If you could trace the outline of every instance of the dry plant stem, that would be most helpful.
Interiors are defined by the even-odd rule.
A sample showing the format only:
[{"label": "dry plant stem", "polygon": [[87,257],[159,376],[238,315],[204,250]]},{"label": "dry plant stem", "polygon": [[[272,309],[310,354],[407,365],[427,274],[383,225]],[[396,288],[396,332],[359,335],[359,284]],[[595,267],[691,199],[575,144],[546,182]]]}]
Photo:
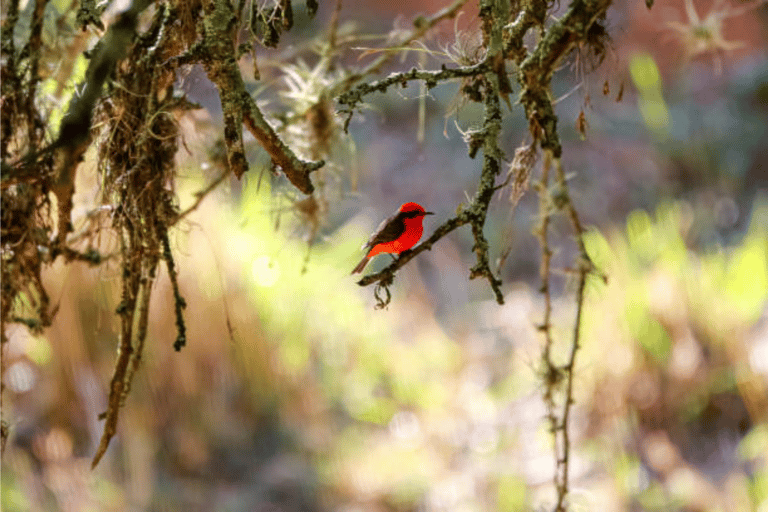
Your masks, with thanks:
[{"label": "dry plant stem", "polygon": [[[576,210],[571,201],[560,158],[562,149],[557,130],[557,119],[552,104],[550,90],[551,77],[561,61],[576,45],[587,42],[589,31],[595,21],[604,16],[611,0],[572,0],[566,14],[545,30],[543,24],[546,8],[540,3],[530,4],[518,13],[515,20],[505,27],[505,50],[519,65],[518,81],[521,87],[520,100],[525,109],[531,135],[543,150],[545,159],[539,186],[540,216],[539,236],[542,258],[540,271],[545,302],[544,320],[540,328],[545,338],[542,359],[544,367],[545,392],[544,398],[548,411],[548,418],[555,441],[556,468],[554,482],[557,495],[555,512],[565,512],[568,492],[570,441],[568,428],[573,400],[573,384],[575,360],[580,343],[580,325],[586,278],[592,268],[583,243],[583,230]],[[569,217],[579,250],[578,283],[576,294],[577,310],[569,359],[565,365],[559,367],[552,358],[551,251],[549,244],[550,220],[556,208],[564,210]],[[541,27],[542,36],[530,54],[523,44],[522,39],[529,30],[536,26]],[[549,172],[552,164],[556,168],[558,196],[555,206],[549,187]],[[562,401],[562,409],[558,411],[558,401]]]},{"label": "dry plant stem", "polygon": [[556,397],[561,378],[560,370],[552,359],[553,334],[552,336],[551,267],[552,250],[549,245],[549,228],[554,211],[549,191],[550,173],[552,162],[551,151],[545,151],[542,167],[542,176],[540,182],[536,186],[539,196],[539,211],[540,223],[536,232],[541,248],[540,276],[541,282],[540,292],[544,295],[544,310],[543,321],[538,327],[544,337],[544,345],[542,353],[543,371],[543,379],[545,384],[544,399],[547,410],[547,418],[555,443],[554,447],[556,464],[556,470],[554,482],[556,488],[558,504],[556,510],[561,510],[561,504],[567,494],[567,482],[562,484],[562,460],[567,466],[567,458],[561,457],[560,428],[556,405]]},{"label": "dry plant stem", "polygon": [[148,0],[134,0],[132,6],[120,15],[96,47],[87,71],[85,82],[78,87],[79,93],[74,96],[61,123],[58,139],[49,149],[56,151],[56,165],[54,171],[57,178],[53,190],[59,202],[58,244],[63,246],[71,226],[70,219],[76,171],[84,153],[90,143],[91,116],[97,101],[102,93],[103,84],[112,73],[118,61],[125,57],[127,49],[133,40],[138,16],[152,1]]},{"label": "dry plant stem", "polygon": [[[551,273],[551,263],[552,251],[549,246],[549,228],[553,208],[551,204],[549,193],[549,176],[551,165],[551,152],[547,151],[544,155],[541,180],[537,185],[539,196],[539,211],[540,223],[537,234],[541,247],[540,278],[542,282],[540,291],[544,296],[544,312],[542,324],[539,325],[539,330],[544,334],[545,340],[543,355],[547,376],[547,382],[555,382],[557,373],[556,368],[552,360],[551,351],[553,341],[551,329],[551,321],[552,311],[550,281]],[[544,399],[549,402],[552,397],[553,389],[547,388]]]},{"label": "dry plant stem", "polygon": [[243,123],[268,153],[275,164],[281,168],[290,182],[303,193],[310,194],[315,190],[310,179],[310,173],[325,165],[323,161],[312,162],[301,160],[280,138],[264,117],[256,102],[248,93],[237,63],[235,44],[236,15],[229,2],[221,0],[206,0],[203,4],[204,8],[203,29],[204,33],[202,41],[192,48],[187,56],[181,59],[180,62],[198,61],[203,65],[210,79],[218,88],[224,114],[224,135],[229,166],[238,178],[249,168],[244,152],[242,136],[242,127]]},{"label": "dry plant stem", "polygon": [[[563,377],[562,370],[554,361],[552,356],[553,342],[552,328],[551,275],[551,263],[552,251],[549,245],[549,229],[552,216],[555,212],[551,199],[549,187],[549,175],[552,162],[552,153],[548,149],[544,154],[544,162],[542,168],[542,178],[538,185],[540,222],[538,234],[541,252],[540,276],[542,283],[539,291],[544,295],[544,317],[539,329],[544,334],[544,346],[542,354],[543,370],[543,379],[545,384],[544,399],[547,410],[547,417],[554,440],[555,470],[554,483],[557,495],[556,512],[562,512],[568,491],[568,467],[570,443],[566,418],[559,416],[557,409],[557,398]],[[570,410],[568,403],[571,400],[566,399],[566,411]]]},{"label": "dry plant stem", "polygon": [[214,191],[231,173],[231,167],[226,167],[214,181],[209,184],[206,188],[195,193],[195,202],[183,211],[179,213],[169,226],[176,224],[198,208],[207,195]]},{"label": "dry plant stem", "polygon": [[[118,353],[111,382],[107,410],[101,415],[105,420],[102,438],[92,461],[92,468],[96,467],[108,448],[110,441],[117,431],[117,423],[120,409],[130,389],[133,377],[140,363],[147,330],[151,290],[158,258],[140,260],[133,258],[124,260],[123,277],[123,294],[118,313],[124,316],[122,324]],[[125,241],[129,235],[125,235],[123,243],[131,243]]]},{"label": "dry plant stem", "polygon": [[[556,512],[565,512],[569,486],[569,463],[571,443],[568,429],[573,402],[573,389],[576,355],[580,346],[580,328],[587,276],[593,269],[583,242],[583,229],[577,212],[569,196],[564,172],[561,160],[552,156],[552,151],[546,150],[542,174],[542,179],[538,186],[540,201],[540,210],[541,222],[538,234],[542,250],[542,260],[540,270],[542,282],[541,291],[545,298],[544,320],[540,328],[546,338],[542,356],[544,367],[545,392],[544,396],[550,428],[555,439],[556,472],[554,481],[557,494]],[[579,251],[577,268],[576,313],[569,355],[566,364],[559,366],[555,363],[552,357],[553,338],[551,328],[552,307],[551,302],[551,251],[549,247],[549,226],[557,206],[564,210],[570,220],[576,238]],[[549,187],[549,174],[551,165],[555,166],[558,195],[558,204],[554,205]],[[558,412],[558,404],[561,400],[562,404]]]},{"label": "dry plant stem", "polygon": [[163,251],[163,259],[165,260],[174,295],[174,307],[176,319],[177,331],[177,338],[174,344],[174,349],[179,352],[182,347],[186,345],[186,328],[183,316],[183,311],[186,307],[186,303],[181,295],[177,277],[177,273],[170,246],[167,229],[159,224],[157,228],[160,235]]},{"label": "dry plant stem", "polygon": [[573,395],[573,387],[576,355],[580,346],[580,326],[582,315],[586,280],[589,269],[585,266],[581,266],[578,271],[578,281],[576,294],[577,308],[573,330],[572,341],[568,361],[563,368],[566,380],[566,386],[561,421],[562,457],[557,459],[558,468],[561,473],[558,490],[558,499],[556,511],[565,511],[565,498],[567,497],[569,481],[569,468],[570,440],[568,427],[570,420],[570,413],[574,402]]}]

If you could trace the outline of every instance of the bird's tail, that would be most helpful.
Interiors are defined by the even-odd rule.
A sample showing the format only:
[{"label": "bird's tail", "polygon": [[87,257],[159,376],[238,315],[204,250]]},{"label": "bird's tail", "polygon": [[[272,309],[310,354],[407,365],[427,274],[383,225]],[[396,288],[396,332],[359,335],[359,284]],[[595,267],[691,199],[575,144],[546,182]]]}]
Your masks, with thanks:
[{"label": "bird's tail", "polygon": [[366,266],[370,259],[369,256],[365,256],[354,269],[350,274],[361,273]]}]

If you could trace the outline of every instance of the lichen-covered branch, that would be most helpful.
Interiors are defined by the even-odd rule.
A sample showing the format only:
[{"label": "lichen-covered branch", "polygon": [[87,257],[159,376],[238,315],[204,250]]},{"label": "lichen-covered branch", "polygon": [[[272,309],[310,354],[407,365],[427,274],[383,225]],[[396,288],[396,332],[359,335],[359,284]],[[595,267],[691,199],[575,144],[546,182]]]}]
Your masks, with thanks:
[{"label": "lichen-covered branch", "polygon": [[[560,158],[562,149],[557,131],[557,119],[552,105],[549,89],[552,75],[562,59],[568,55],[579,42],[588,43],[598,46],[602,44],[601,37],[606,37],[603,29],[595,34],[591,32],[596,20],[604,16],[612,0],[573,0],[566,14],[547,29],[544,35],[535,47],[520,64],[520,72],[518,80],[522,88],[520,100],[525,109],[532,135],[535,140],[539,140],[542,149],[551,150],[555,158]],[[507,45],[512,49],[513,54],[520,55],[519,49],[521,45],[514,45],[510,39]],[[533,15],[520,14],[528,21]],[[521,22],[521,32],[529,26]],[[594,35],[594,41],[589,39]]]},{"label": "lichen-covered branch", "polygon": [[96,0],[80,0],[80,7],[79,7],[76,15],[77,23],[85,30],[88,25],[93,25],[101,30],[104,30],[104,26],[100,19],[102,14],[109,4],[108,2],[101,2],[97,3]]},{"label": "lichen-covered branch", "polygon": [[139,14],[154,0],[134,0],[130,8],[120,15],[97,45],[86,73],[85,82],[78,87],[78,93],[73,96],[68,109],[62,120],[58,137],[50,149],[55,151],[55,166],[54,171],[56,178],[53,190],[59,202],[58,244],[64,245],[67,233],[71,230],[70,216],[71,214],[76,170],[90,142],[90,133],[92,113],[97,101],[101,96],[104,83],[112,73],[118,61],[125,57],[128,47],[135,35],[136,24]]},{"label": "lichen-covered branch", "polygon": [[[519,65],[518,81],[522,89],[520,95],[534,142],[538,142],[545,155],[541,181],[538,185],[540,204],[540,224],[537,231],[541,247],[541,288],[545,301],[544,318],[539,330],[545,335],[542,356],[545,389],[544,396],[550,428],[555,442],[554,451],[556,467],[554,481],[557,497],[555,512],[565,512],[569,486],[569,474],[571,446],[569,427],[572,406],[576,355],[580,345],[580,327],[587,274],[593,270],[583,242],[583,230],[576,209],[571,200],[561,160],[562,148],[557,128],[557,120],[551,99],[550,84],[553,73],[561,61],[578,45],[593,46],[597,54],[604,52],[605,29],[595,21],[605,17],[610,0],[573,0],[565,15],[545,30],[539,42],[529,54],[521,40],[528,30],[537,25],[543,28],[543,19],[537,5],[530,6],[518,13],[516,20],[505,28],[505,49]],[[559,211],[565,211],[570,219],[579,252],[576,268],[578,282],[576,296],[577,311],[573,329],[572,342],[567,364],[557,366],[552,355],[553,341],[552,327],[551,266],[552,251],[550,247],[549,233],[551,218]],[[550,189],[549,173],[551,165],[555,166],[557,181],[554,194]]]},{"label": "lichen-covered branch", "polygon": [[203,40],[188,52],[192,59],[201,62],[211,80],[218,88],[224,114],[224,139],[227,150],[228,165],[239,179],[248,169],[248,163],[245,157],[242,135],[243,123],[267,152],[275,164],[281,168],[290,182],[304,194],[311,194],[314,189],[309,174],[325,165],[323,161],[310,162],[302,160],[284,143],[264,117],[256,102],[247,91],[236,58],[236,49],[234,44],[237,16],[229,2],[217,0],[206,0],[203,4]]},{"label": "lichen-covered branch", "polygon": [[422,80],[428,89],[432,89],[441,82],[456,78],[480,75],[486,72],[488,68],[486,60],[474,65],[456,68],[447,68],[444,64],[440,71],[430,71],[413,68],[410,71],[390,74],[387,78],[369,83],[362,83],[338,96],[337,102],[345,106],[338,112],[348,114],[343,127],[346,132],[354,109],[354,108],[363,101],[364,96],[376,92],[386,92],[389,87],[396,84],[405,87],[410,80]]},{"label": "lichen-covered branch", "polygon": [[324,160],[312,161],[306,161],[299,158],[294,153],[282,140],[266,120],[254,100],[248,94],[244,121],[246,126],[252,134],[268,152],[274,163],[282,169],[291,183],[303,193],[310,194],[315,190],[310,178],[310,173],[319,169],[325,165]]}]

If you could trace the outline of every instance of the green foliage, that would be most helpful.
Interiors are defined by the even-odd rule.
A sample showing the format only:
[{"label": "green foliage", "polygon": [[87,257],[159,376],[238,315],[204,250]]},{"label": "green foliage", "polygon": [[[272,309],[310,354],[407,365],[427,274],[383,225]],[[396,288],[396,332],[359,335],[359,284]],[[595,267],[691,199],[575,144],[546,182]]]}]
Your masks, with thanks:
[{"label": "green foliage", "polygon": [[669,136],[670,124],[670,117],[669,110],[663,96],[662,82],[659,70],[652,56],[647,53],[638,53],[631,57],[629,68],[632,79],[639,93],[638,102],[639,109],[647,128],[661,137]]},{"label": "green foliage", "polygon": [[[664,324],[681,315],[689,317],[696,329],[709,334],[712,340],[725,340],[734,329],[746,329],[758,319],[768,300],[768,230],[756,220],[768,213],[766,206],[757,206],[753,215],[754,222],[739,245],[702,254],[689,248],[686,236],[694,215],[687,202],[661,203],[653,217],[639,209],[628,215],[625,233],[613,232],[608,239],[594,229],[585,235],[585,245],[596,266],[608,274],[613,293],[607,295],[603,288],[598,294],[600,304],[589,310],[588,321],[593,328],[607,316],[614,316],[620,320],[622,339],[635,342],[660,363],[669,356],[671,338]],[[596,279],[592,283],[592,290],[601,288]]]},{"label": "green foliage", "polygon": [[768,501],[768,470],[762,468],[755,471],[750,483],[749,490],[752,499],[754,503],[759,503],[765,505]]},{"label": "green foliage", "polygon": [[527,496],[527,487],[524,479],[511,475],[501,478],[498,483],[497,494],[497,506],[496,510],[500,512],[514,512],[526,510]]},{"label": "green foliage", "polygon": [[[752,428],[738,447],[743,460],[760,461],[768,443],[765,426],[754,413],[739,417],[740,404],[750,402],[749,381],[760,377],[750,373],[745,340],[764,311],[768,300],[768,228],[762,220],[768,213],[768,206],[757,200],[753,209],[750,225],[740,240],[730,247],[716,246],[702,249],[694,245],[695,226],[706,212],[697,212],[688,202],[662,202],[652,215],[639,209],[628,215],[625,228],[612,231],[606,237],[594,229],[585,235],[585,245],[595,265],[608,276],[608,285],[596,278],[591,281],[584,325],[586,358],[596,366],[584,371],[597,376],[594,393],[635,412],[639,422],[631,428],[653,448],[644,448],[645,452],[664,453],[661,469],[654,467],[661,475],[649,475],[635,457],[617,452],[612,468],[619,482],[635,482],[624,487],[629,500],[636,500],[644,510],[670,510],[697,502],[705,479],[686,458],[685,442],[699,443],[709,449],[714,441],[705,433],[712,428],[735,435],[743,429]],[[734,477],[734,485],[744,485],[744,506],[761,504],[765,498],[765,478],[759,472],[743,479]],[[727,400],[728,407],[719,405],[717,396]],[[647,437],[663,432],[655,442]]]},{"label": "green foliage", "polygon": [[0,507],[3,511],[10,512],[21,512],[30,510],[30,504],[19,485],[17,475],[11,471],[3,470],[0,480],[2,488],[2,492],[0,492]]}]

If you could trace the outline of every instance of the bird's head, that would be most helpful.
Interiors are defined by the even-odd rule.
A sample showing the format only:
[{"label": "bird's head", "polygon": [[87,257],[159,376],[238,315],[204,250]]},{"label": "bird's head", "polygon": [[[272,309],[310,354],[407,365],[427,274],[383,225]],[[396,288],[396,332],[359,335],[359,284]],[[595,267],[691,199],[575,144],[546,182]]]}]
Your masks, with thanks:
[{"label": "bird's head", "polygon": [[408,218],[419,218],[423,217],[427,215],[433,215],[433,212],[425,211],[423,207],[417,203],[409,202],[404,204],[400,207],[399,212],[403,217]]}]

